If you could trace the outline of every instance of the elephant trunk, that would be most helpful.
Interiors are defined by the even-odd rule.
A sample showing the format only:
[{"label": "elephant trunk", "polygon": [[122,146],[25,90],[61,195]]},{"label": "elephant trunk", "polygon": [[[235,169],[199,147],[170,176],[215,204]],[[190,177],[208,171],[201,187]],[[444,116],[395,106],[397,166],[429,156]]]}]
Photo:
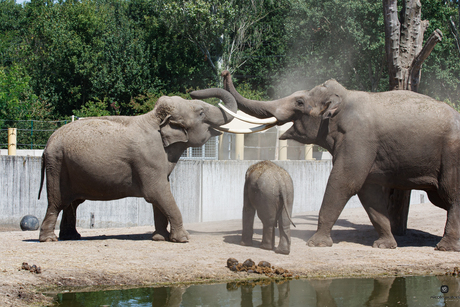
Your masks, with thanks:
[{"label": "elephant trunk", "polygon": [[[232,94],[227,91],[223,89],[217,88],[211,88],[209,89],[194,91],[190,94],[193,99],[203,99],[212,97],[216,97],[223,101],[226,107],[233,112],[237,112],[237,104]],[[228,123],[234,119],[232,115],[228,114],[218,107],[212,106],[208,104],[208,108],[206,112],[206,115],[209,119],[210,124],[215,127],[223,125]]]},{"label": "elephant trunk", "polygon": [[224,70],[221,74],[223,78],[224,88],[232,94],[235,98],[238,104],[239,109],[248,114],[256,117],[261,118],[277,117],[277,106],[283,103],[283,99],[276,100],[270,101],[263,101],[251,100],[244,97],[239,94],[234,87],[230,73],[228,70]]}]

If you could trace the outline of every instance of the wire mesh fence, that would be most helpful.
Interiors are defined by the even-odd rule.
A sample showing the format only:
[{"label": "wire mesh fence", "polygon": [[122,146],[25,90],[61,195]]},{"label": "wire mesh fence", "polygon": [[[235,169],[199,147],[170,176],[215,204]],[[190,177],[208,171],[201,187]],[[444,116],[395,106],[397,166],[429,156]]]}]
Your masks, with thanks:
[{"label": "wire mesh fence", "polygon": [[[8,128],[17,128],[17,138],[16,143],[17,149],[44,149],[49,138],[54,131],[73,120],[71,118],[52,121],[30,120],[0,120],[0,149],[8,149]],[[206,144],[201,147],[193,147],[189,148],[182,154],[181,159],[218,159],[218,137],[212,137]]]},{"label": "wire mesh fence", "polygon": [[0,120],[0,149],[8,149],[8,128],[17,128],[17,149],[43,149],[46,145],[47,141],[53,132],[62,126],[70,122],[71,118],[53,121],[31,120]]}]

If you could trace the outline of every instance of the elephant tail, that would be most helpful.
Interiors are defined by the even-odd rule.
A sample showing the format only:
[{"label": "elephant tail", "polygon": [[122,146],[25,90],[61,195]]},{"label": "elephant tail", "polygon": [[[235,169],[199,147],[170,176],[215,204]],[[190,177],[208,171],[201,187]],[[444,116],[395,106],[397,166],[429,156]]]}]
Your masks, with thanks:
[{"label": "elephant tail", "polygon": [[295,223],[292,221],[291,217],[287,208],[287,203],[286,205],[287,199],[282,194],[280,200],[282,204],[282,208],[278,211],[278,215],[276,220],[277,222],[279,218],[282,214],[283,209],[284,209],[286,213],[289,220],[294,227],[296,227]]},{"label": "elephant tail", "polygon": [[41,168],[41,177],[40,186],[39,190],[38,199],[40,199],[42,189],[44,181],[45,172],[46,160],[45,156],[45,152],[44,151],[42,155]]}]

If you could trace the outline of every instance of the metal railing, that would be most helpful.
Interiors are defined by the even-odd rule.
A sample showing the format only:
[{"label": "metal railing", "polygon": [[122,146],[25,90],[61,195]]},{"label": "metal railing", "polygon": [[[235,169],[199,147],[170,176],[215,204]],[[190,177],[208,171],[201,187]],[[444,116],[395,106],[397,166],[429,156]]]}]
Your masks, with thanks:
[{"label": "metal railing", "polygon": [[4,149],[8,148],[7,134],[8,128],[17,128],[17,149],[43,149],[46,145],[47,141],[53,132],[72,120],[68,119],[50,121],[36,120],[0,120],[0,148]]},{"label": "metal railing", "polygon": [[[44,149],[49,138],[53,132],[62,126],[72,121],[72,117],[68,119],[51,121],[33,120],[0,120],[0,149],[8,149],[8,128],[17,128],[17,132],[16,149]],[[204,145],[200,147],[193,147],[189,148],[182,154],[181,159],[194,160],[209,160],[218,159],[218,137],[213,137]]]}]

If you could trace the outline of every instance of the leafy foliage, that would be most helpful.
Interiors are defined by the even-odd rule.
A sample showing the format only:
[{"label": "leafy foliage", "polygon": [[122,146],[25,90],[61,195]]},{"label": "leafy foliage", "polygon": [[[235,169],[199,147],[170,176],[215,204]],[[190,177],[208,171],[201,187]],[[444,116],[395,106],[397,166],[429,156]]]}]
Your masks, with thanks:
[{"label": "leafy foliage", "polygon": [[[117,115],[132,115],[148,112],[161,95],[182,95],[186,98],[188,90],[220,86],[220,70],[229,69],[244,95],[270,99],[289,94],[296,90],[309,89],[333,77],[348,88],[369,91],[387,91],[388,79],[385,61],[382,2],[369,0],[279,0],[197,0],[193,1],[177,0],[62,0],[56,1],[36,0],[20,5],[11,0],[0,0],[0,64],[1,69],[0,116],[5,119],[42,119],[48,117],[63,118],[73,114],[80,116]],[[431,21],[425,39],[436,27],[442,30],[444,37],[423,65],[420,92],[456,105],[460,104],[460,43],[458,1],[422,0],[422,18]]]}]

